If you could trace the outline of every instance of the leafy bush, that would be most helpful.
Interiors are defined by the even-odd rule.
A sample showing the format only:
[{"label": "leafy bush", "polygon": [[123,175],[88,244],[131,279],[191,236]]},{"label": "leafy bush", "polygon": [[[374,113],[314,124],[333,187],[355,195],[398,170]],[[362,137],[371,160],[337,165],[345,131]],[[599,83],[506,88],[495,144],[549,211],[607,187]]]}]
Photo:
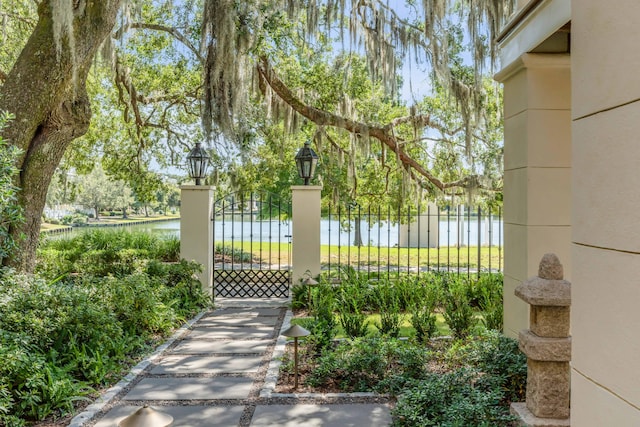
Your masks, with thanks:
[{"label": "leafy bush", "polygon": [[122,371],[148,344],[209,304],[210,298],[204,294],[195,274],[201,268],[199,264],[185,261],[168,263],[159,261],[172,258],[178,245],[141,233],[94,231],[69,239],[53,239],[44,243],[38,252],[37,268],[42,277],[18,274],[11,270],[0,270],[0,360],[4,361],[0,369],[0,425],[22,426],[25,420],[38,420],[51,415],[59,416],[72,410],[74,402],[91,392],[91,387],[107,385],[116,381]]},{"label": "leafy bush", "polygon": [[408,310],[424,297],[423,291],[422,280],[418,275],[408,275],[404,276],[401,276],[393,285],[399,308],[403,311]]},{"label": "leafy bush", "polygon": [[444,293],[444,311],[443,315],[453,334],[457,338],[463,338],[469,335],[475,322],[474,318],[474,314],[469,295],[469,286],[465,282],[465,278],[459,277],[449,276],[447,287]]},{"label": "leafy bush", "polygon": [[380,323],[376,325],[381,334],[393,337],[398,337],[404,317],[401,312],[399,298],[393,286],[387,282],[383,282],[376,287],[375,298],[380,311]]},{"label": "leafy bush", "polygon": [[346,335],[351,338],[363,337],[367,334],[369,323],[367,319],[367,314],[359,312],[358,313],[342,312],[340,314],[340,323]]},{"label": "leafy bush", "polygon": [[368,325],[367,316],[363,311],[363,307],[366,303],[366,288],[360,283],[346,283],[341,286],[338,291],[337,308],[340,314],[340,322],[345,334],[351,338],[361,337],[367,335]]},{"label": "leafy bush", "polygon": [[[17,197],[19,189],[14,185],[14,178],[19,172],[18,168],[15,166],[15,162],[21,152],[17,147],[11,145],[0,137],[0,199],[3,203],[0,203],[0,260],[7,257],[15,248],[15,242],[10,235],[9,231],[11,227],[21,223],[24,219],[22,209],[17,201]],[[13,119],[12,115],[6,112],[0,111],[0,130],[4,129],[9,121]]]},{"label": "leafy bush", "polygon": [[320,283],[317,287],[313,295],[311,313],[314,318],[314,323],[310,329],[311,335],[307,340],[315,345],[316,350],[320,351],[328,348],[331,344],[334,337],[337,324],[334,315],[334,311],[336,303],[333,288],[329,285]]},{"label": "leafy bush", "polygon": [[411,310],[411,323],[415,331],[415,339],[420,343],[427,343],[431,337],[433,337],[437,332],[436,322],[437,318],[430,307],[426,305],[414,305]]},{"label": "leafy bush", "polygon": [[523,401],[525,397],[526,375],[526,356],[519,351],[517,342],[495,331],[485,331],[482,335],[454,343],[447,352],[444,362],[450,371],[443,374],[430,374],[422,380],[407,383],[399,395],[397,405],[393,412],[395,426],[464,426],[468,425],[481,426],[512,426],[513,419],[509,414],[509,403],[516,401]]},{"label": "leafy bush", "polygon": [[36,271],[52,279],[71,272],[100,276],[111,275],[121,276],[142,270],[147,262],[151,259],[168,262],[179,262],[179,238],[163,238],[144,232],[131,232],[124,230],[89,230],[71,238],[50,239],[43,242],[38,250],[38,255]]},{"label": "leafy bush", "polygon": [[309,295],[310,291],[307,286],[300,284],[296,284],[291,287],[291,308],[294,310],[309,309]]},{"label": "leafy bush", "polygon": [[413,301],[410,307],[411,319],[411,323],[416,332],[416,340],[421,343],[425,343],[437,332],[435,310],[441,298],[441,292],[440,288],[436,282],[432,280],[425,280],[416,284],[417,296]]},{"label": "leafy bush", "polygon": [[[375,311],[377,308],[374,296],[374,291],[375,287],[369,279],[368,274],[364,272],[360,272],[349,266],[342,266],[340,269],[341,278],[342,278],[340,288],[345,290],[351,297],[351,301],[349,302],[343,301],[348,304],[351,302],[357,305],[359,311]],[[346,309],[354,310],[347,305]]]},{"label": "leafy bush", "polygon": [[457,364],[471,366],[485,373],[499,377],[500,386],[504,390],[505,398],[510,401],[525,401],[525,395],[527,370],[526,357],[519,349],[517,340],[502,335],[499,331],[489,330],[468,341],[452,347],[449,352],[448,358]]},{"label": "leafy bush", "polygon": [[425,379],[416,381],[405,389],[398,397],[397,406],[392,412],[394,419],[393,426],[472,426],[485,427],[512,426],[515,418],[509,414],[508,407],[501,406],[504,396],[496,377],[484,375],[473,369],[462,368],[451,372],[440,374],[431,374]]},{"label": "leafy bush", "polygon": [[360,338],[340,343],[334,350],[325,352],[318,360],[317,365],[308,379],[308,383],[313,386],[322,385],[335,380],[343,391],[371,391],[386,392],[392,389],[398,389],[400,385],[412,378],[419,378],[423,376],[428,358],[427,352],[424,348],[415,346],[405,341],[382,337],[375,338]]},{"label": "leafy bush", "polygon": [[479,307],[484,312],[483,321],[486,328],[501,331],[503,326],[503,278],[502,274],[481,274],[474,286],[475,293],[478,300]]},{"label": "leafy bush", "polygon": [[66,215],[61,218],[61,220],[62,224],[66,225],[79,226],[85,225],[87,223],[88,219],[87,215],[79,213],[73,213],[75,214]]}]

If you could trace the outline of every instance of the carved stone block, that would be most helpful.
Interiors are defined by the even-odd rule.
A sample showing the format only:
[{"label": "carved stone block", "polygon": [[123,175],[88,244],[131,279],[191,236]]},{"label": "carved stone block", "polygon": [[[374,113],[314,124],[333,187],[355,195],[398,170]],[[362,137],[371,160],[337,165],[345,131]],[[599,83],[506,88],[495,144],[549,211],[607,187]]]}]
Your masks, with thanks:
[{"label": "carved stone block", "polygon": [[557,338],[547,338],[539,337],[528,330],[524,330],[519,333],[519,347],[524,354],[530,359],[538,361],[563,362],[567,362],[571,360],[571,337]]},{"label": "carved stone block", "polygon": [[570,328],[570,308],[565,306],[549,306],[545,307],[537,306],[530,306],[530,331],[541,337],[549,337],[556,338],[569,336]]},{"label": "carved stone block", "polygon": [[526,400],[527,407],[536,417],[547,418],[567,418],[570,414],[570,371],[568,362],[544,362],[528,359],[528,366]]}]

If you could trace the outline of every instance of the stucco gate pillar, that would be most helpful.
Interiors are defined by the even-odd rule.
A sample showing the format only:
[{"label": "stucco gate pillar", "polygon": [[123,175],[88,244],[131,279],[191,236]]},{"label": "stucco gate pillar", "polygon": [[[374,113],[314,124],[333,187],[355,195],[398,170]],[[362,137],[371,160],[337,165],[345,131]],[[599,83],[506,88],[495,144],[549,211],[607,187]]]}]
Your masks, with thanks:
[{"label": "stucco gate pillar", "polygon": [[570,55],[559,53],[525,53],[509,64],[494,77],[504,85],[504,254],[504,334],[516,338],[519,331],[527,327],[529,310],[527,304],[515,297],[514,291],[517,286],[537,272],[538,262],[546,252],[553,252],[565,261],[565,277],[571,277],[571,104],[571,84]]},{"label": "stucco gate pillar", "polygon": [[305,272],[308,270],[312,277],[317,277],[320,273],[320,230],[321,208],[321,186],[292,186],[292,261],[292,276],[293,284],[299,283],[304,277]]},{"label": "stucco gate pillar", "polygon": [[195,261],[201,264],[203,268],[202,272],[198,275],[204,291],[209,295],[212,295],[213,287],[212,279],[213,265],[213,243],[212,222],[213,196],[214,190],[213,186],[191,185],[181,186],[180,251],[181,258],[191,261]]}]

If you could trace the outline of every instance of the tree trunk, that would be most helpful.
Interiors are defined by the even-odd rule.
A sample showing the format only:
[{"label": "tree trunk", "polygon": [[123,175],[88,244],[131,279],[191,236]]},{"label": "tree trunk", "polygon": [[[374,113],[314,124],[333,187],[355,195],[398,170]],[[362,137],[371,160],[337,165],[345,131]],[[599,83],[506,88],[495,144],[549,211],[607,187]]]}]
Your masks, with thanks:
[{"label": "tree trunk", "polygon": [[50,181],[69,143],[87,132],[91,116],[90,106],[85,84],[88,72],[98,49],[113,28],[121,0],[74,2],[73,19],[74,43],[70,44],[64,28],[58,46],[54,40],[51,1],[42,1],[38,8],[39,21],[0,90],[0,110],[14,114],[15,118],[0,135],[23,151],[16,164],[21,171],[16,183],[21,189],[19,202],[24,212],[25,222],[11,228],[10,232],[19,247],[1,263],[26,271],[32,271],[35,264],[35,252],[39,236],[41,218]]},{"label": "tree trunk", "polygon": [[357,215],[356,214],[355,221],[354,239],[353,244],[354,246],[359,247],[363,246],[362,234],[361,225],[362,221],[361,220],[361,216]]},{"label": "tree trunk", "polygon": [[97,204],[95,207],[94,205],[95,219],[97,221],[101,220],[100,219],[99,214],[99,207]]}]

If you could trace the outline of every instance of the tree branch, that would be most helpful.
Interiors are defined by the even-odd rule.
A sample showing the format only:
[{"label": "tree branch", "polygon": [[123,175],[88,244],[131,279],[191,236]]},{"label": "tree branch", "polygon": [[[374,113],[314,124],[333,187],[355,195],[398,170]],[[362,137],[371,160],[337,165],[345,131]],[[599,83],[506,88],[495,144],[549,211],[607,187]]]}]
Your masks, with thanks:
[{"label": "tree branch", "polygon": [[[258,70],[260,74],[271,87],[276,94],[295,111],[318,125],[337,127],[358,135],[368,135],[377,139],[394,151],[404,166],[412,169],[442,191],[452,185],[444,183],[433,175],[402,149],[393,136],[388,133],[394,126],[388,125],[384,127],[372,126],[346,118],[331,113],[305,104],[297,98],[285,84],[278,78],[266,58],[262,57],[258,65]],[[426,115],[422,115],[421,122],[428,126],[430,118]]]},{"label": "tree branch", "polygon": [[130,29],[145,29],[164,32],[169,34],[188,48],[196,57],[201,63],[204,63],[204,59],[197,48],[192,44],[190,40],[186,37],[176,28],[158,24],[135,22],[122,27],[115,32],[113,37],[118,40],[124,33]]}]

